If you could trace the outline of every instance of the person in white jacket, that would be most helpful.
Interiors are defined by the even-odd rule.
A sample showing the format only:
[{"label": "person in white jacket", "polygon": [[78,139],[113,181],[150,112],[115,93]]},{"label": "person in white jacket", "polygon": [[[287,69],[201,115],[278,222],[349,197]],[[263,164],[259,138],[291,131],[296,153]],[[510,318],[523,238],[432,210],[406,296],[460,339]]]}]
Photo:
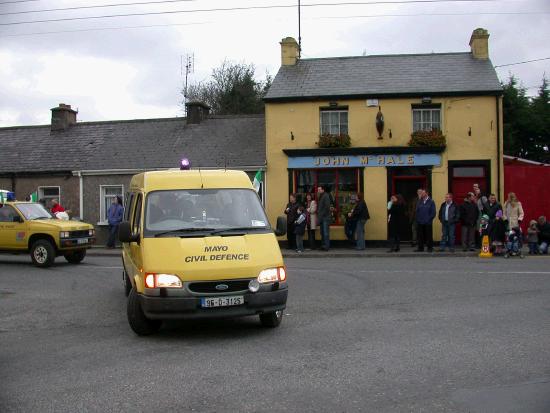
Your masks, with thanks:
[{"label": "person in white jacket", "polygon": [[510,231],[514,228],[519,227],[524,218],[524,213],[521,202],[520,203],[515,194],[516,193],[511,192],[508,194],[508,198],[504,205],[503,209],[504,219],[508,221],[508,227]]},{"label": "person in white jacket", "polygon": [[317,226],[317,204],[312,194],[308,193],[306,195],[306,210],[307,228],[309,244],[309,248],[313,250],[316,248],[315,243],[316,242],[315,237],[315,233]]}]

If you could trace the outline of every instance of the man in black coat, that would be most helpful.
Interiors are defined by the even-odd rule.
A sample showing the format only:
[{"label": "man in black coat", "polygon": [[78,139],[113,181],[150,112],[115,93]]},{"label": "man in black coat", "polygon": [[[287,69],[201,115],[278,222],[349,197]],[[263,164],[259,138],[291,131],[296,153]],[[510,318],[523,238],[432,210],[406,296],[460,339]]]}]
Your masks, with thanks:
[{"label": "man in black coat", "polygon": [[441,252],[445,251],[445,247],[447,246],[450,252],[454,252],[455,234],[456,225],[459,221],[460,216],[458,206],[453,201],[453,196],[450,192],[445,195],[445,201],[441,204],[438,217],[442,225],[442,237],[439,251]]},{"label": "man in black coat", "polygon": [[496,214],[498,210],[502,210],[502,207],[497,200],[495,194],[490,194],[488,202],[485,204],[483,204],[483,214],[484,214],[488,215],[489,219],[489,223],[492,224],[495,220]]},{"label": "man in black coat", "polygon": [[289,202],[286,206],[284,213],[287,215],[287,235],[288,249],[296,250],[295,224],[297,217],[297,210],[299,206],[296,200],[296,196],[293,194],[289,194]]},{"label": "man in black coat", "polygon": [[474,192],[469,192],[463,203],[459,208],[461,227],[461,238],[463,251],[469,250],[474,252],[475,248],[475,237],[477,221],[479,216],[479,210]]}]

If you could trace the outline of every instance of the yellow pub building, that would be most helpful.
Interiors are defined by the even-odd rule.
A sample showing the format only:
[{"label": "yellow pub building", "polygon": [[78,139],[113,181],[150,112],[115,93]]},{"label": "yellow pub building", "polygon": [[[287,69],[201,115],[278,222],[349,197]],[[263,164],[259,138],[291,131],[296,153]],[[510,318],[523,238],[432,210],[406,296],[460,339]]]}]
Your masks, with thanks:
[{"label": "yellow pub building", "polygon": [[[402,194],[407,203],[407,210],[411,212],[416,203],[416,190],[426,188],[438,208],[447,192],[453,193],[458,204],[477,182],[484,193],[495,193],[500,201],[503,195],[502,88],[489,57],[487,30],[478,28],[472,32],[468,52],[361,56],[302,59],[296,39],[288,37],[281,41],[281,66],[265,99],[266,141],[266,170],[264,187],[267,212],[272,223],[281,215],[291,193],[297,194],[298,200],[303,203],[306,193],[315,193],[318,186],[323,185],[333,200],[334,214],[330,232],[332,240],[344,240],[344,216],[354,205],[356,192],[363,193],[371,216],[365,231],[367,241],[387,240],[387,203],[392,194]],[[440,227],[436,217],[434,221],[434,239],[440,239]],[[411,239],[411,229],[409,224],[401,234],[402,240]]]}]

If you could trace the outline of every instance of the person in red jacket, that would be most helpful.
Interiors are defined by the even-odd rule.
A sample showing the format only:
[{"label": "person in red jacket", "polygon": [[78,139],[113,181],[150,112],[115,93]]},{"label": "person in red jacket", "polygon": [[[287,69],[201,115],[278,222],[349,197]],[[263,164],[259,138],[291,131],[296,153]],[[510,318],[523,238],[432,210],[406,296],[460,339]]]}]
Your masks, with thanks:
[{"label": "person in red jacket", "polygon": [[56,199],[52,199],[51,204],[51,211],[54,215],[57,213],[61,212],[65,212],[65,210],[59,203]]}]

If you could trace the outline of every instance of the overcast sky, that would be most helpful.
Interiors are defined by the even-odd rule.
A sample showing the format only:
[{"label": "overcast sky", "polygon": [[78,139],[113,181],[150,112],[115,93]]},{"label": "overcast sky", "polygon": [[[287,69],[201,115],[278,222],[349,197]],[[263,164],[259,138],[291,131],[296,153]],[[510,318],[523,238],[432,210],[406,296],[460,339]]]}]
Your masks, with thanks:
[{"label": "overcast sky", "polygon": [[[50,109],[63,102],[78,108],[78,121],[89,121],[182,116],[181,95],[183,80],[181,64],[182,56],[194,53],[194,72],[189,76],[192,82],[208,79],[211,71],[225,59],[255,64],[258,78],[264,78],[266,71],[275,75],[280,65],[280,40],[287,36],[298,37],[297,7],[246,10],[186,12],[181,11],[298,4],[296,0],[189,0],[150,4],[27,13],[18,12],[137,2],[143,3],[148,0],[0,0],[0,126],[46,124],[50,122]],[[492,63],[498,65],[550,57],[550,0],[484,1],[461,1],[421,0],[404,4],[407,0],[369,1],[349,1],[347,5],[306,7],[307,4],[342,3],[346,0],[302,0],[302,58],[356,55],[469,51],[468,43],[473,28],[484,27],[490,32],[489,46]],[[511,73],[518,77],[531,95],[536,93],[544,74],[550,77],[550,59],[496,69],[501,80],[506,80]],[[175,12],[166,14],[86,19],[81,17],[158,12]],[[8,23],[68,18],[79,18],[75,20],[21,24]]]}]

